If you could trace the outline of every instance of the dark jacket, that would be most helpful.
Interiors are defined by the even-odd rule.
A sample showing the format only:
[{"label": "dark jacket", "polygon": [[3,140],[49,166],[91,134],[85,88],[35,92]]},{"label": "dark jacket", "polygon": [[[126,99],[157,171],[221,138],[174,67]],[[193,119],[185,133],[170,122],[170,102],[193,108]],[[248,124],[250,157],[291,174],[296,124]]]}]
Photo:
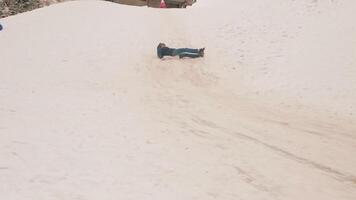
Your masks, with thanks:
[{"label": "dark jacket", "polygon": [[163,47],[157,46],[157,55],[159,58],[163,58],[165,56],[175,56],[173,55],[174,49],[166,47]]}]

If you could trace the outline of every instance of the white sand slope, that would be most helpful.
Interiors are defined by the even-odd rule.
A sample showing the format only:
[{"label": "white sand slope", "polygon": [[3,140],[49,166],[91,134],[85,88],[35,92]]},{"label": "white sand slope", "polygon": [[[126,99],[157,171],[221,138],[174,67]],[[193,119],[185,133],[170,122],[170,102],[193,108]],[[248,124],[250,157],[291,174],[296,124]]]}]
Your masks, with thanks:
[{"label": "white sand slope", "polygon": [[[356,25],[356,2],[352,0],[337,1],[289,0],[262,1],[258,0],[226,0],[224,5],[219,1],[203,0],[187,10],[169,10],[124,6],[101,1],[86,0],[59,4],[0,20],[4,27],[0,35],[0,198],[8,200],[132,200],[213,200],[245,200],[293,199],[356,200]],[[206,58],[193,60],[172,58],[156,59],[155,48],[161,40],[173,47],[206,47]]]}]

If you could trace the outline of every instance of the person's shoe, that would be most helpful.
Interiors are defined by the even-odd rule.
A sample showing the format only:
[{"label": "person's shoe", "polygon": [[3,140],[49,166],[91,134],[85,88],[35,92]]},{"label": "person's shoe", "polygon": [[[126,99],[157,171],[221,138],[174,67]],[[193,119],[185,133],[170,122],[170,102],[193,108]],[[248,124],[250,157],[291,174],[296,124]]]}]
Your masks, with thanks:
[{"label": "person's shoe", "polygon": [[199,55],[200,57],[204,57],[204,52],[205,48],[201,48],[200,50],[199,48]]}]

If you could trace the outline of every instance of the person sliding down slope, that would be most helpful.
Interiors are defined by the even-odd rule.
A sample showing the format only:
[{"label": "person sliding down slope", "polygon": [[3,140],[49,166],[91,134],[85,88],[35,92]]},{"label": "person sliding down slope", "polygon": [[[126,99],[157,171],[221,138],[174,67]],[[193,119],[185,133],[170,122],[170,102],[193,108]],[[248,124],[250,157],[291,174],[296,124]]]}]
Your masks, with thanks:
[{"label": "person sliding down slope", "polygon": [[204,52],[205,48],[196,49],[188,48],[171,48],[167,47],[164,43],[159,43],[159,45],[157,47],[157,56],[161,59],[165,56],[179,56],[179,58],[190,57],[188,58],[193,58],[204,57]]}]

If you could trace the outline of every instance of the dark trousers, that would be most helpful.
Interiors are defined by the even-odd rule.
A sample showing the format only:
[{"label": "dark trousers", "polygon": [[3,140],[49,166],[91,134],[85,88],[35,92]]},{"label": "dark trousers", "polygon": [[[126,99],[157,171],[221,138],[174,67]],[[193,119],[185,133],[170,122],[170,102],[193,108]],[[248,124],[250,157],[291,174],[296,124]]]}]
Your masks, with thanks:
[{"label": "dark trousers", "polygon": [[195,58],[200,57],[199,53],[199,49],[183,48],[177,48],[179,49],[174,49],[172,54],[174,54],[171,56],[177,56],[177,55],[181,57],[186,57]]}]

